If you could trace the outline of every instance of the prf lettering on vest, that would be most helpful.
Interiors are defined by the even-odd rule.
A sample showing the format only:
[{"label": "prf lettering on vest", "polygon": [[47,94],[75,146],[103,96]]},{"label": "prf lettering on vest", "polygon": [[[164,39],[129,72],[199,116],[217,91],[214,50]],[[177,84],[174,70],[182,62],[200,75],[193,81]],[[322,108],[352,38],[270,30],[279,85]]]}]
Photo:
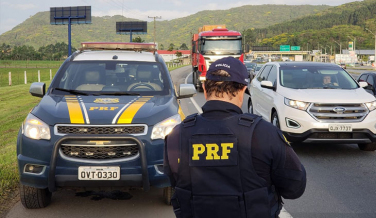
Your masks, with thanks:
[{"label": "prf lettering on vest", "polygon": [[[193,153],[192,160],[200,160],[200,155],[204,153],[206,150],[206,160],[224,160],[229,159],[228,153],[229,155],[231,152],[231,148],[233,148],[233,143],[221,143],[221,145],[216,144],[212,143],[213,144],[204,144],[206,145],[200,144],[192,144],[193,149]],[[222,151],[222,155],[220,156],[217,154],[221,146]]]}]

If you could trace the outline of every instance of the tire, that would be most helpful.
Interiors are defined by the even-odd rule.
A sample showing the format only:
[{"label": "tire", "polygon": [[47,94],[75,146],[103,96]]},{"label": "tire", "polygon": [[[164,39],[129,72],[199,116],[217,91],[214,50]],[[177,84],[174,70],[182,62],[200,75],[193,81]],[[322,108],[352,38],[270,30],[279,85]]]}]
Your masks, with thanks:
[{"label": "tire", "polygon": [[271,123],[279,129],[280,129],[280,125],[279,118],[277,112],[274,112],[272,115],[271,119]]},{"label": "tire", "polygon": [[248,103],[248,113],[254,114],[252,113],[254,113],[253,108],[253,104],[251,98],[249,98]]},{"label": "tire", "polygon": [[203,92],[202,83],[199,79],[198,81],[197,89],[199,92]]},{"label": "tire", "polygon": [[171,199],[175,191],[172,187],[167,187],[163,188],[163,198],[166,205],[171,205]]},{"label": "tire", "polygon": [[43,208],[49,205],[51,201],[51,198],[52,194],[47,188],[45,189],[40,189],[20,184],[19,190],[20,192],[20,199],[23,206],[28,209],[34,209]]},{"label": "tire", "polygon": [[196,88],[197,75],[196,77],[197,72],[195,71],[193,71],[192,76],[192,83]]},{"label": "tire", "polygon": [[362,144],[364,143],[358,144],[359,149],[365,151],[375,151],[376,149],[376,142],[372,142],[374,143]]}]

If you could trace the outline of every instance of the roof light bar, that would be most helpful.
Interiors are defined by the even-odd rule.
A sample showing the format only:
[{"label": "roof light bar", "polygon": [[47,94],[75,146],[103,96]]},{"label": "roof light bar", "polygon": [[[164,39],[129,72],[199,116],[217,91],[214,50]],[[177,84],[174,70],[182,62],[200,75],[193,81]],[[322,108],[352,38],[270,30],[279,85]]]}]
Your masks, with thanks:
[{"label": "roof light bar", "polygon": [[153,43],[133,43],[113,42],[82,42],[81,45],[82,46],[81,50],[121,50],[142,51],[147,51],[152,52],[156,51],[156,45]]}]

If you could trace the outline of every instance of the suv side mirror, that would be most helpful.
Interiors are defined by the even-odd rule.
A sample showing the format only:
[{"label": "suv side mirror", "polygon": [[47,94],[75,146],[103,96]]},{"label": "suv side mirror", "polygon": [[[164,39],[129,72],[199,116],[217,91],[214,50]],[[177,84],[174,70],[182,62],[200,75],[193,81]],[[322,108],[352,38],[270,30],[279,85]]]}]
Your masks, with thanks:
[{"label": "suv side mirror", "polygon": [[364,88],[368,86],[368,83],[363,81],[361,82],[359,82],[360,87]]},{"label": "suv side mirror", "polygon": [[180,84],[179,89],[179,96],[177,97],[178,99],[189,98],[195,95],[196,94],[196,90],[194,85],[192,84]]},{"label": "suv side mirror", "polygon": [[39,82],[35,82],[31,84],[29,91],[32,96],[41,97],[43,97],[45,94],[45,83]]},{"label": "suv side mirror", "polygon": [[274,91],[274,87],[272,82],[270,81],[261,81],[261,86],[262,88],[273,89]]}]

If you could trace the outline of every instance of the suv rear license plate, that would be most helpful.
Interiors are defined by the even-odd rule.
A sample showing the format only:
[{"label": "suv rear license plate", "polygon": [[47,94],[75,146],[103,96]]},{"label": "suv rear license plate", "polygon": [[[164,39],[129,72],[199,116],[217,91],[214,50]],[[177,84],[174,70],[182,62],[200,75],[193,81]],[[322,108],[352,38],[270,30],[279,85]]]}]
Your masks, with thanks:
[{"label": "suv rear license plate", "polygon": [[94,166],[80,166],[78,169],[78,179],[81,180],[120,180],[120,167]]},{"label": "suv rear license plate", "polygon": [[329,132],[352,132],[352,126],[349,124],[345,125],[337,124],[329,124]]}]

